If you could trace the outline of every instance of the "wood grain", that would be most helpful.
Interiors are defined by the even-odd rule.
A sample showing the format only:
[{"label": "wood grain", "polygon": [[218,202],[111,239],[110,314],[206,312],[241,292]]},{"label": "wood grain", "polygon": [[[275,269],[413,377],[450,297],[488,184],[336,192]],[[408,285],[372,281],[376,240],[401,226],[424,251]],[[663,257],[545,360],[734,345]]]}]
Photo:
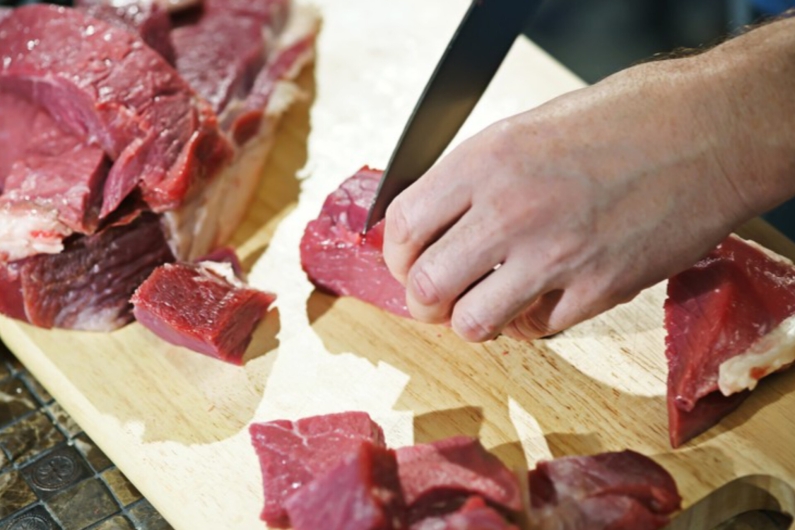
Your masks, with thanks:
[{"label": "wood grain", "polygon": [[[231,366],[164,343],[136,324],[109,335],[41,330],[0,318],[1,337],[176,529],[262,529],[258,516],[262,494],[257,461],[250,447],[246,426],[253,421],[354,409],[368,410],[385,426],[389,443],[399,445],[457,434],[476,435],[511,466],[527,466],[540,458],[633,448],[654,458],[674,474],[689,504],[723,483],[749,473],[770,473],[795,484],[795,372],[770,377],[741,408],[716,427],[675,452],[668,445],[665,397],[664,331],[662,325],[663,285],[654,286],[632,302],[555,337],[530,344],[501,339],[482,345],[464,343],[448,330],[397,318],[352,299],[336,299],[314,292],[299,266],[298,245],[305,224],[316,215],[325,196],[364,163],[382,168],[424,84],[468,4],[466,0],[371,2],[363,0],[316,0],[324,20],[318,44],[318,61],[300,80],[312,97],[287,114],[255,201],[234,239],[255,285],[278,294],[278,310],[266,319],[243,367]],[[497,119],[532,107],[583,84],[524,38],[515,47],[458,138],[466,137]],[[755,224],[758,238],[771,234],[765,225]]]}]

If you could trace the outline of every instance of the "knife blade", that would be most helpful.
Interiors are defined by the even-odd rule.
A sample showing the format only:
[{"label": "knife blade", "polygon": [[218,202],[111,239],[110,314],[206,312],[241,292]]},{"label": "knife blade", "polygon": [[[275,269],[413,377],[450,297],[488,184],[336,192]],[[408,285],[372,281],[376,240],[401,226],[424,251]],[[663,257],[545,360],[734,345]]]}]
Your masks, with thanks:
[{"label": "knife blade", "polygon": [[[783,480],[769,475],[747,475],[727,483],[710,493],[680,513],[666,526],[661,530],[710,530],[746,512],[763,510],[788,515],[791,519],[795,514],[795,490]],[[788,530],[795,530],[795,524],[790,524]]]},{"label": "knife blade", "polygon": [[474,0],[463,18],[424,89],[405,127],[382,177],[374,200],[369,210],[364,233],[383,218],[390,202],[402,191],[426,172],[439,157],[460,128],[483,93],[527,21],[543,0]]}]

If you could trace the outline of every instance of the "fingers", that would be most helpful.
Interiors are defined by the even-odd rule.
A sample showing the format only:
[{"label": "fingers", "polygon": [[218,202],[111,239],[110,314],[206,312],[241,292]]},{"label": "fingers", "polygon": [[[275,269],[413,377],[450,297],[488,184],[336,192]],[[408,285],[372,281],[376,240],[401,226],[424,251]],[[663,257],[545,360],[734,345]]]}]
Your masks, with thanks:
[{"label": "fingers", "polygon": [[414,318],[423,322],[441,323],[449,320],[453,304],[472,285],[491,272],[494,268],[505,260],[507,243],[493,233],[493,224],[478,221],[471,209],[437,241],[425,250],[410,269],[406,283],[408,308]]},{"label": "fingers", "polygon": [[466,212],[471,204],[469,191],[463,186],[443,178],[442,174],[432,169],[418,181],[403,192],[391,203],[386,212],[383,253],[386,264],[393,276],[405,284],[410,269],[420,254]]}]

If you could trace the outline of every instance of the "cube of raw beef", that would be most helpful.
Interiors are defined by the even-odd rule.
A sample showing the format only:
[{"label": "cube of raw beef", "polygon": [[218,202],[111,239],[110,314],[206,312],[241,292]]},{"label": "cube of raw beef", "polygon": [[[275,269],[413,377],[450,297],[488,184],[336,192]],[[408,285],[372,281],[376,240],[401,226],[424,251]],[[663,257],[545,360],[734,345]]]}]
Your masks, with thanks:
[{"label": "cube of raw beef", "polygon": [[665,304],[666,354],[668,361],[668,391],[669,433],[672,446],[677,447],[713,426],[742,402],[762,377],[791,365],[795,359],[795,268],[792,262],[757,245],[735,236],[731,236],[703,259],[669,280]]},{"label": "cube of raw beef", "polygon": [[347,455],[341,463],[301,487],[288,497],[285,503],[290,522],[294,530],[407,530],[405,505],[398,477],[397,463],[393,451],[365,441]]},{"label": "cube of raw beef", "polygon": [[302,265],[310,280],[319,288],[332,294],[355,297],[401,316],[409,316],[405,298],[405,289],[390,273],[384,261],[382,251],[384,226],[383,221],[374,226],[367,234],[362,235],[368,210],[374,198],[382,172],[365,167],[344,182],[325,200],[318,218],[307,225],[300,245]]},{"label": "cube of raw beef", "polygon": [[400,478],[409,512],[409,522],[413,523],[428,517],[452,512],[461,507],[469,496],[478,495],[506,512],[519,512],[522,508],[520,489],[517,478],[498,458],[487,451],[476,438],[457,436],[435,442],[399,448],[396,452],[397,456]]},{"label": "cube of raw beef", "polygon": [[534,528],[541,530],[655,530],[667,524],[670,514],[679,509],[681,501],[675,482],[668,472],[652,460],[638,453],[628,450],[622,452],[598,454],[594,456],[566,457],[540,462],[534,470],[529,471],[528,476],[531,504],[529,519]]},{"label": "cube of raw beef", "polygon": [[246,286],[235,274],[231,264],[205,261],[195,264],[181,262],[160,266],[143,282],[132,297],[133,313],[138,322],[166,341],[233,364],[241,364],[243,356],[256,328],[276,296]]},{"label": "cube of raw beef", "polygon": [[304,418],[296,421],[280,420],[252,424],[249,429],[254,448],[260,460],[265,498],[265,503],[261,517],[271,527],[286,528],[291,524],[284,504],[290,496],[300,488],[339,465],[349,455],[356,451],[363,442],[369,442],[379,447],[385,447],[383,431],[365,412],[345,412]]},{"label": "cube of raw beef", "polygon": [[474,496],[468,498],[459,510],[452,513],[440,516],[433,516],[414,523],[410,526],[410,530],[519,530],[517,526],[512,524],[500,513],[486,504],[482,497]]}]

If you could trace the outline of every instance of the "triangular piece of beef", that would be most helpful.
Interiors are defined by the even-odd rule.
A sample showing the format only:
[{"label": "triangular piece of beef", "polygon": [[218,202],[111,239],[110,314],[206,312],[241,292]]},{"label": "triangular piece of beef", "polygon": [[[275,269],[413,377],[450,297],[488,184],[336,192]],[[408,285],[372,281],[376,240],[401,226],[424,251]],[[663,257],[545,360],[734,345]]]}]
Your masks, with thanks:
[{"label": "triangular piece of beef", "polygon": [[668,403],[670,440],[673,447],[677,447],[713,426],[741,403],[762,377],[788,366],[795,360],[795,264],[757,245],[735,236],[731,236],[695,265],[670,279],[665,303],[666,353],[669,368],[668,381]]}]

